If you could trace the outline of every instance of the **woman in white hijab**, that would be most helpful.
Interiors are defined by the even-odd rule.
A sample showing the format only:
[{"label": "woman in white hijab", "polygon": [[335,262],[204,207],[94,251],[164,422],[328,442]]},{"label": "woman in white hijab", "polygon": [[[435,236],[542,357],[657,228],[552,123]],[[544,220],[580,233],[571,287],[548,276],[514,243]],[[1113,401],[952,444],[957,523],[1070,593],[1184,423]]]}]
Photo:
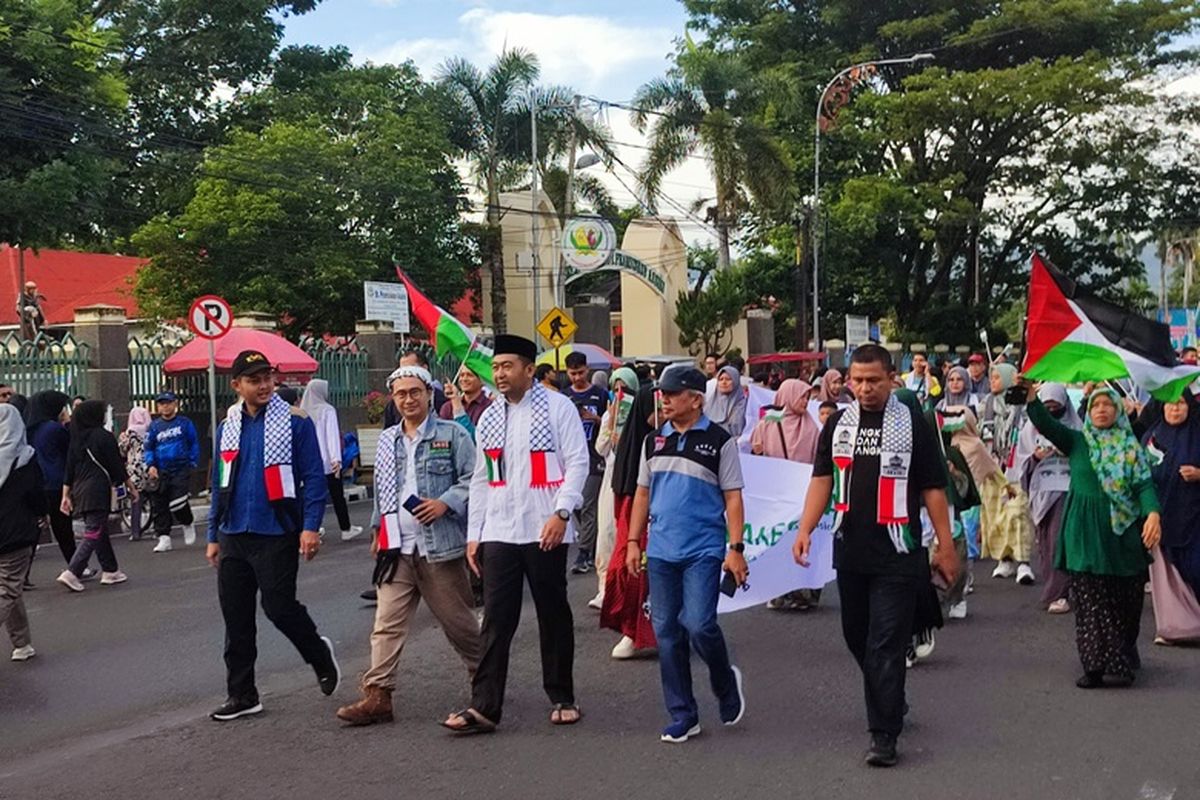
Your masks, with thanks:
[{"label": "woman in white hijab", "polygon": [[0,626],[6,627],[13,647],[12,661],[26,661],[36,654],[31,642],[28,618],[23,600],[23,592],[28,571],[40,534],[39,522],[47,516],[46,496],[42,488],[43,477],[32,447],[27,444],[25,426],[16,407],[0,403],[0,509],[4,510],[0,517]]},{"label": "woman in white hijab", "polygon": [[336,409],[328,402],[329,386],[327,380],[313,379],[307,384],[299,406],[313,421],[326,474],[326,480],[330,497],[337,517],[343,541],[349,541],[362,533],[363,527],[351,525],[341,478],[341,462],[342,444]]},{"label": "woman in white hijab", "polygon": [[[1061,528],[1067,493],[1070,486],[1070,461],[1038,432],[1032,422],[1025,421],[1018,438],[1015,467],[1029,498],[1035,537],[1035,557],[1038,563],[1037,572],[1045,581],[1040,603],[1052,614],[1064,614],[1070,611],[1068,596],[1070,577],[1065,571],[1053,569],[1054,557]],[[1045,383],[1039,389],[1038,396],[1049,412],[1064,425],[1074,430],[1082,430],[1083,425],[1064,385],[1057,383]]]}]

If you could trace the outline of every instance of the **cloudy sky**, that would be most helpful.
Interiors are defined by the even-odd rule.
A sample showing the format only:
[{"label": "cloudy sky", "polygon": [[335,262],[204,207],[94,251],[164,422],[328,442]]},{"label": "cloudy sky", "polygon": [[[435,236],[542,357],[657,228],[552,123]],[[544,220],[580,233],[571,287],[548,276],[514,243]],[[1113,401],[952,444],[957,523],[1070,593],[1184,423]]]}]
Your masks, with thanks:
[{"label": "cloudy sky", "polygon": [[[584,95],[626,103],[644,81],[666,72],[674,39],[682,35],[684,22],[683,6],[676,0],[609,0],[603,4],[578,0],[331,0],[324,0],[313,13],[286,20],[286,43],[348,46],[359,60],[396,63],[411,59],[429,78],[449,56],[463,56],[485,67],[504,46],[525,48],[537,54],[542,68],[542,83],[569,85]],[[704,160],[696,157],[667,178],[664,188],[670,199],[688,209],[695,200],[714,195]],[[616,141],[630,143],[617,149],[620,159],[634,169],[641,165],[644,139],[631,126],[624,111],[610,110],[603,113]],[[630,172],[619,166],[610,174],[598,173],[620,205],[633,205],[635,183]],[[697,222],[681,219],[688,240],[705,241],[711,233]],[[662,214],[684,216],[668,203],[661,203]]]}]

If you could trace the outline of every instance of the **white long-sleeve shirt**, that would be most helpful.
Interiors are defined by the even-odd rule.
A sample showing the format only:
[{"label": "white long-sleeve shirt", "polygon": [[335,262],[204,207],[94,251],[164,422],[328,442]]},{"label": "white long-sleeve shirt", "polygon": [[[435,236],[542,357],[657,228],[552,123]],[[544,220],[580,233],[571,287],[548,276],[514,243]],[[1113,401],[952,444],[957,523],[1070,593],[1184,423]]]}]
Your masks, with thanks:
[{"label": "white long-sleeve shirt", "polygon": [[330,474],[334,472],[333,465],[341,461],[342,446],[341,437],[336,410],[331,406],[325,406],[313,421],[317,436],[325,473]]},{"label": "white long-sleeve shirt", "polygon": [[[558,488],[536,489],[530,487],[531,475],[530,439],[533,414],[531,392],[527,392],[520,402],[508,405],[504,455],[505,486],[489,486],[485,454],[479,441],[468,506],[468,537],[470,541],[526,544],[538,542],[545,522],[558,510],[573,512],[582,505],[584,485],[590,470],[590,458],[581,420],[573,403],[561,394],[548,392],[550,426],[554,445],[564,476],[562,484]],[[575,534],[573,520],[568,520],[564,542],[573,542]],[[495,402],[508,402],[501,397]]]}]

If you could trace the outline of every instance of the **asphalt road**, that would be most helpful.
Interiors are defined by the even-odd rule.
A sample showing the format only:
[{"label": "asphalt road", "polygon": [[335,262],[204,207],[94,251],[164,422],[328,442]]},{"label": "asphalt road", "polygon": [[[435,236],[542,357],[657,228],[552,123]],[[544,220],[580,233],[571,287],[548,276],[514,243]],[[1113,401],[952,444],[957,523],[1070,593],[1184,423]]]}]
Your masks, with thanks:
[{"label": "asphalt road", "polygon": [[[363,537],[348,544],[332,540],[319,558],[301,569],[300,594],[324,633],[336,641],[347,679],[332,699],[321,696],[307,667],[265,619],[260,620],[259,682],[267,712],[256,718],[219,725],[205,715],[223,699],[222,631],[214,577],[198,546],[152,556],[149,542],[116,544],[129,583],[70,595],[52,581],[62,566],[55,551],[45,547],[33,567],[38,589],[27,596],[38,656],[27,664],[0,661],[0,798],[302,798],[486,797],[491,798],[831,798],[1057,800],[1200,798],[1200,650],[1152,647],[1153,619],[1146,604],[1142,679],[1133,690],[1077,691],[1072,619],[1038,612],[1035,591],[991,579],[981,564],[969,619],[943,630],[934,656],[909,673],[910,725],[901,740],[902,764],[893,770],[871,770],[860,762],[867,739],[859,673],[841,641],[835,591],[817,611],[789,614],[754,608],[722,619],[747,683],[748,711],[742,726],[728,731],[715,724],[715,703],[701,695],[704,735],[680,747],[656,741],[664,719],[655,661],[613,662],[607,655],[615,639],[584,604],[594,591],[594,575],[570,581],[577,631],[576,685],[585,718],[576,728],[552,728],[540,678],[531,602],[515,643],[504,726],[496,735],[456,741],[436,724],[467,699],[465,673],[430,616],[423,609],[403,658],[393,725],[343,730],[332,713],[356,695],[353,677],[366,666],[372,610],[357,599],[371,572],[367,544]],[[363,522],[368,508],[358,503],[353,515]],[[698,688],[708,684],[696,662]]]}]

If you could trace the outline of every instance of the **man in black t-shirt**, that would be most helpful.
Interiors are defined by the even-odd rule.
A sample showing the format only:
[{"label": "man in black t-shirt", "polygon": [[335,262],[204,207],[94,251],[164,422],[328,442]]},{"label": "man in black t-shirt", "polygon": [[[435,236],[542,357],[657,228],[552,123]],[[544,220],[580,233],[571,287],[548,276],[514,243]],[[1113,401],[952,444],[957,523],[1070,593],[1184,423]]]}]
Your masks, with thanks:
[{"label": "man in black t-shirt", "polygon": [[566,356],[567,375],[571,383],[564,393],[575,405],[581,417],[590,457],[590,470],[583,492],[583,505],[576,511],[578,526],[578,551],[575,564],[570,571],[574,574],[585,574],[594,567],[594,552],[598,530],[598,503],[605,467],[604,459],[599,456],[595,448],[599,435],[601,418],[607,409],[609,398],[608,393],[590,382],[589,369],[585,353],[573,352]]},{"label": "man in black t-shirt", "polygon": [[937,537],[932,566],[951,584],[957,568],[938,444],[923,417],[890,397],[894,370],[889,353],[880,346],[868,345],[854,350],[849,371],[851,389],[858,400],[850,407],[833,415],[822,431],[794,551],[796,562],[807,567],[812,534],[834,498],[834,510],[842,516],[835,532],[834,553],[845,641],[863,672],[866,703],[872,743],[865,760],[874,767],[896,764],[896,740],[902,728],[905,709],[905,648],[910,640],[918,590],[930,579],[928,553],[922,545],[921,507],[926,507]]}]

